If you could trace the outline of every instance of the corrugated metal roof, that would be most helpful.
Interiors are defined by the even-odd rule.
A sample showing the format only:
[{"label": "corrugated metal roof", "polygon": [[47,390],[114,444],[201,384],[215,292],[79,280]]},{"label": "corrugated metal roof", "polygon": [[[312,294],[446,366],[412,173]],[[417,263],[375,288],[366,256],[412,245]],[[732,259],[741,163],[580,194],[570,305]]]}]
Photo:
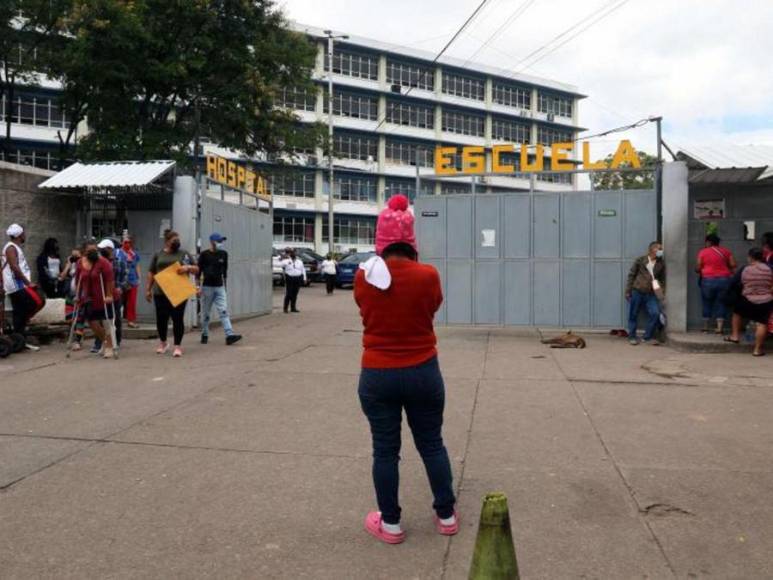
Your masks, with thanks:
[{"label": "corrugated metal roof", "polygon": [[730,169],[692,169],[689,173],[689,183],[705,184],[718,183],[724,184],[733,183],[748,183],[755,182],[764,169],[762,168],[746,168],[740,169],[732,168]]},{"label": "corrugated metal roof", "polygon": [[698,145],[680,149],[679,154],[697,162],[707,168],[712,169],[743,169],[756,168],[762,170],[757,179],[762,180],[773,176],[773,146],[767,145],[738,145],[723,144],[719,145]]},{"label": "corrugated metal roof", "polygon": [[73,189],[147,186],[175,167],[175,161],[163,161],[135,162],[114,162],[86,164],[82,163],[76,163],[53,176],[38,186],[43,189]]}]

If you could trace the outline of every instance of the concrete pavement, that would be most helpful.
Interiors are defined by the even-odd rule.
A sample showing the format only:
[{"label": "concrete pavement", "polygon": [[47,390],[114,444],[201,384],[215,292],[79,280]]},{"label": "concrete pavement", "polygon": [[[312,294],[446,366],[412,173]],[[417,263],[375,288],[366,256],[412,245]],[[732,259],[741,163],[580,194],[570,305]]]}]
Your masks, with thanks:
[{"label": "concrete pavement", "polygon": [[482,495],[500,489],[508,494],[519,563],[523,578],[760,578],[773,576],[773,509],[768,501],[773,484],[773,361],[740,354],[690,355],[662,347],[631,347],[622,339],[590,335],[587,350],[550,350],[530,330],[439,328],[441,363],[447,384],[446,441],[453,463],[463,527],[452,540],[433,533],[427,480],[408,433],[404,434],[401,493],[408,539],[402,546],[380,545],[362,531],[362,518],[375,505],[370,478],[370,437],[356,397],[360,334],[358,314],[347,290],[330,298],[320,286],[302,290],[299,315],[275,314],[239,324],[245,341],[226,348],[215,333],[206,347],[189,333],[183,360],[155,356],[152,342],[128,340],[119,361],[101,361],[83,352],[66,361],[62,346],[0,360],[0,578],[466,578],[472,552]]}]

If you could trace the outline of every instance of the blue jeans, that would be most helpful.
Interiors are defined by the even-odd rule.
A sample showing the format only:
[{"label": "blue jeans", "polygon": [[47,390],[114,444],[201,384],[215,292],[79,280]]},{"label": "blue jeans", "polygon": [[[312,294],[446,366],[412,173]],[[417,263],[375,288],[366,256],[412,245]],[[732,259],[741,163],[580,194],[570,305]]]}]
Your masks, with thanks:
[{"label": "blue jeans", "polygon": [[213,304],[217,311],[226,336],[230,336],[234,334],[232,326],[227,310],[226,290],[224,286],[215,287],[211,286],[202,286],[202,295],[203,303],[201,308],[202,324],[202,336],[208,336],[209,332],[210,315]]},{"label": "blue jeans", "polygon": [[642,293],[634,289],[630,300],[629,313],[629,335],[632,339],[636,337],[639,313],[642,307],[645,307],[648,314],[648,320],[643,338],[644,340],[648,340],[652,339],[660,324],[660,305],[656,295],[653,293]]},{"label": "blue jeans", "polygon": [[702,278],[700,286],[701,291],[703,318],[708,319],[714,318],[724,320],[727,316],[727,308],[725,304],[726,295],[731,283],[731,278],[727,277],[721,278]]},{"label": "blue jeans", "polygon": [[373,461],[372,472],[379,510],[386,524],[399,524],[401,511],[398,499],[402,412],[404,408],[417,450],[422,458],[434,498],[433,506],[439,518],[450,518],[453,514],[456,500],[453,492],[451,465],[441,434],[445,396],[444,385],[437,357],[415,367],[388,369],[362,369],[358,389],[361,406],[370,424],[373,444]]}]

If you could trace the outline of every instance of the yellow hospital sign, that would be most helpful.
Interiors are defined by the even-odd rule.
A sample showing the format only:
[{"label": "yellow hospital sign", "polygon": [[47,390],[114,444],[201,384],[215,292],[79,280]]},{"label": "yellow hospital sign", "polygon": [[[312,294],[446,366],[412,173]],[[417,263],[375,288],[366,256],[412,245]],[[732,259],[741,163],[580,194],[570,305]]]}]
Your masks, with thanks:
[{"label": "yellow hospital sign", "polygon": [[[455,158],[459,153],[459,148],[452,146],[448,147],[438,146],[435,151],[435,171],[437,175],[477,174],[486,173],[486,154],[483,146],[466,146],[461,148],[461,170],[456,167]],[[616,169],[625,163],[636,169],[642,167],[636,151],[629,140],[621,140],[610,164],[603,161],[591,162],[589,142],[583,143],[582,167],[586,170]],[[550,147],[550,171],[569,171],[575,169],[575,164],[568,159],[575,144],[568,143],[553,143]],[[524,144],[520,146],[520,168],[518,172],[536,172],[545,171],[545,146],[537,144],[534,148],[534,159],[530,159],[529,146]],[[504,162],[502,153],[516,153],[515,145],[505,144],[492,146],[492,172],[505,174],[517,172],[515,165]]]},{"label": "yellow hospital sign", "polygon": [[257,174],[251,170],[243,166],[219,156],[210,154],[206,156],[206,162],[207,176],[213,181],[234,189],[240,189],[263,198],[270,198],[270,195],[265,178]]}]

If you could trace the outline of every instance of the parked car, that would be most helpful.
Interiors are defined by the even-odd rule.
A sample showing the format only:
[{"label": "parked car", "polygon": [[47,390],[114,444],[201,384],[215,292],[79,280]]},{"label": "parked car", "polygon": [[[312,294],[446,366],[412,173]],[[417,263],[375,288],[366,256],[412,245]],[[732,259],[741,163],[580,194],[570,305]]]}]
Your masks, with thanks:
[{"label": "parked car", "polygon": [[307,284],[308,286],[311,282],[318,283],[323,281],[323,275],[321,269],[321,264],[324,259],[322,256],[311,250],[306,248],[297,248],[296,252],[299,258],[303,261],[307,274]]},{"label": "parked car", "polygon": [[359,252],[348,255],[340,260],[337,267],[337,286],[340,288],[346,286],[353,286],[354,279],[360,264],[375,256],[375,252]]}]

